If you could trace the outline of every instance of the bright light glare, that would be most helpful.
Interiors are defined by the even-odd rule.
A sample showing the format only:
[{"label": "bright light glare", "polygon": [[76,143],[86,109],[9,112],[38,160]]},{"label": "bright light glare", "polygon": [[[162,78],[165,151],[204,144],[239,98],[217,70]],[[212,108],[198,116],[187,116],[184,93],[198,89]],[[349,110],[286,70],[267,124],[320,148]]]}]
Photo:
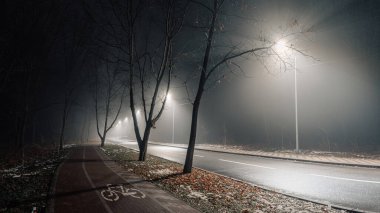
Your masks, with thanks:
[{"label": "bright light glare", "polygon": [[280,40],[278,41],[277,41],[275,45],[275,49],[282,51],[284,51],[286,48],[286,42],[284,40]]},{"label": "bright light glare", "polygon": [[127,116],[124,120],[126,123],[128,121],[128,117]]},{"label": "bright light glare", "polygon": [[278,40],[280,41],[277,41],[276,45],[284,47],[286,44],[287,43],[283,40]]},{"label": "bright light glare", "polygon": [[170,102],[171,98],[171,93],[168,93],[167,96],[167,98]]},{"label": "bright light glare", "polygon": [[137,110],[136,114],[139,115],[140,114],[140,110]]},{"label": "bright light glare", "polygon": [[116,125],[116,127],[119,127],[121,124],[121,122],[120,119]]}]

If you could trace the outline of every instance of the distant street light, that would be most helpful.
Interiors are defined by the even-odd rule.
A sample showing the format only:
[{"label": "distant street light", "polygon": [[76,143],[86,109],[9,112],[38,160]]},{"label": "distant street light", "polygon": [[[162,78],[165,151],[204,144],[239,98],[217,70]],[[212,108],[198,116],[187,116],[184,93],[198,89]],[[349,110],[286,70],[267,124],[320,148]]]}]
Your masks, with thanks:
[{"label": "distant street light", "polygon": [[[299,141],[298,124],[298,103],[297,86],[297,79],[296,62],[296,57],[294,54],[294,81],[295,87],[294,85],[295,101],[295,120],[296,138],[296,152],[299,152]],[[275,46],[279,49],[284,49],[289,47],[286,46],[286,42],[283,40],[279,40],[281,41],[277,41]]]},{"label": "distant street light", "polygon": [[[168,93],[167,96],[168,102],[169,100],[173,108],[172,113],[172,144],[174,144],[175,124],[175,110],[176,104],[173,97],[172,97],[171,93]],[[178,104],[178,106],[186,105],[190,103],[180,103],[182,104]]]},{"label": "distant street light", "polygon": [[170,101],[172,105],[173,108],[172,113],[172,144],[174,144],[174,139],[175,123],[175,104],[173,100],[172,99],[171,93],[168,93],[167,96],[168,101]]},{"label": "distant street light", "polygon": [[128,122],[128,118],[127,116],[124,120],[124,122]]},{"label": "distant street light", "polygon": [[117,127],[121,125],[121,120],[119,120],[116,126]]}]

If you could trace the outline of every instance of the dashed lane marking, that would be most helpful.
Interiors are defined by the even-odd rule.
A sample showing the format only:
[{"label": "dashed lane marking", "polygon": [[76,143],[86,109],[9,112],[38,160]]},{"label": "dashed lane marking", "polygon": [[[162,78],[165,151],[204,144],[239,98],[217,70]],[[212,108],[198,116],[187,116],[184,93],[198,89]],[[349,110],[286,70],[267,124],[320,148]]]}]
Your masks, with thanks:
[{"label": "dashed lane marking", "polygon": [[263,166],[252,164],[245,163],[233,161],[222,159],[218,159],[221,161],[232,163],[244,165],[256,167],[261,168],[270,169],[274,170],[276,168],[271,167]]},{"label": "dashed lane marking", "polygon": [[309,174],[313,176],[314,176],[327,178],[340,180],[353,181],[358,182],[371,183],[380,184],[380,181],[375,181],[365,180],[355,179],[347,178],[339,177],[329,176],[314,174]]},{"label": "dashed lane marking", "polygon": [[194,155],[194,156],[203,158],[205,156],[198,155]]},{"label": "dashed lane marking", "polygon": [[[84,160],[87,158],[85,156],[86,148],[83,148],[83,155],[82,168],[88,181],[92,187],[92,188],[96,188],[95,184],[94,183],[88,173],[86,168]],[[108,213],[113,213],[113,212],[107,203],[102,199],[100,198],[102,197],[98,190],[95,190],[95,191],[97,195],[107,212]]]}]

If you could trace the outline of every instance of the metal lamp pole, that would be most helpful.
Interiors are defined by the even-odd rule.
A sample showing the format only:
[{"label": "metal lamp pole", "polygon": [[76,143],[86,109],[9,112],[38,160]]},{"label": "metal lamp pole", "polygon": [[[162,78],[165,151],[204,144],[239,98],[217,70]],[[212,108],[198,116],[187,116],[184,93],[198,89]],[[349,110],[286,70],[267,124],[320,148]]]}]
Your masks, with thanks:
[{"label": "metal lamp pole", "polygon": [[172,120],[173,118],[172,123],[172,144],[174,144],[174,138],[175,124],[175,107],[174,100],[172,104],[173,106],[173,111]]},{"label": "metal lamp pole", "polygon": [[296,57],[294,57],[294,69],[295,89],[295,120],[296,136],[296,152],[299,152],[299,142],[298,125],[298,109],[297,86],[297,78],[296,61]]}]

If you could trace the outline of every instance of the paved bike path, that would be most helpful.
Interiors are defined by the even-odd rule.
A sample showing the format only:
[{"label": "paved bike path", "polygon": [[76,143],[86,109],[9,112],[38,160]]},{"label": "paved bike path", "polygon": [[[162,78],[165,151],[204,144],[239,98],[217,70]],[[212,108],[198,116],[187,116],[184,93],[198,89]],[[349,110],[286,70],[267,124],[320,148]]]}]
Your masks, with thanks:
[{"label": "paved bike path", "polygon": [[97,147],[93,146],[84,146],[75,148],[68,159],[59,168],[56,179],[50,202],[49,212],[108,212],[106,213],[118,212],[198,212],[197,211],[150,183],[144,181],[134,175],[121,170],[118,166],[99,151]]}]

